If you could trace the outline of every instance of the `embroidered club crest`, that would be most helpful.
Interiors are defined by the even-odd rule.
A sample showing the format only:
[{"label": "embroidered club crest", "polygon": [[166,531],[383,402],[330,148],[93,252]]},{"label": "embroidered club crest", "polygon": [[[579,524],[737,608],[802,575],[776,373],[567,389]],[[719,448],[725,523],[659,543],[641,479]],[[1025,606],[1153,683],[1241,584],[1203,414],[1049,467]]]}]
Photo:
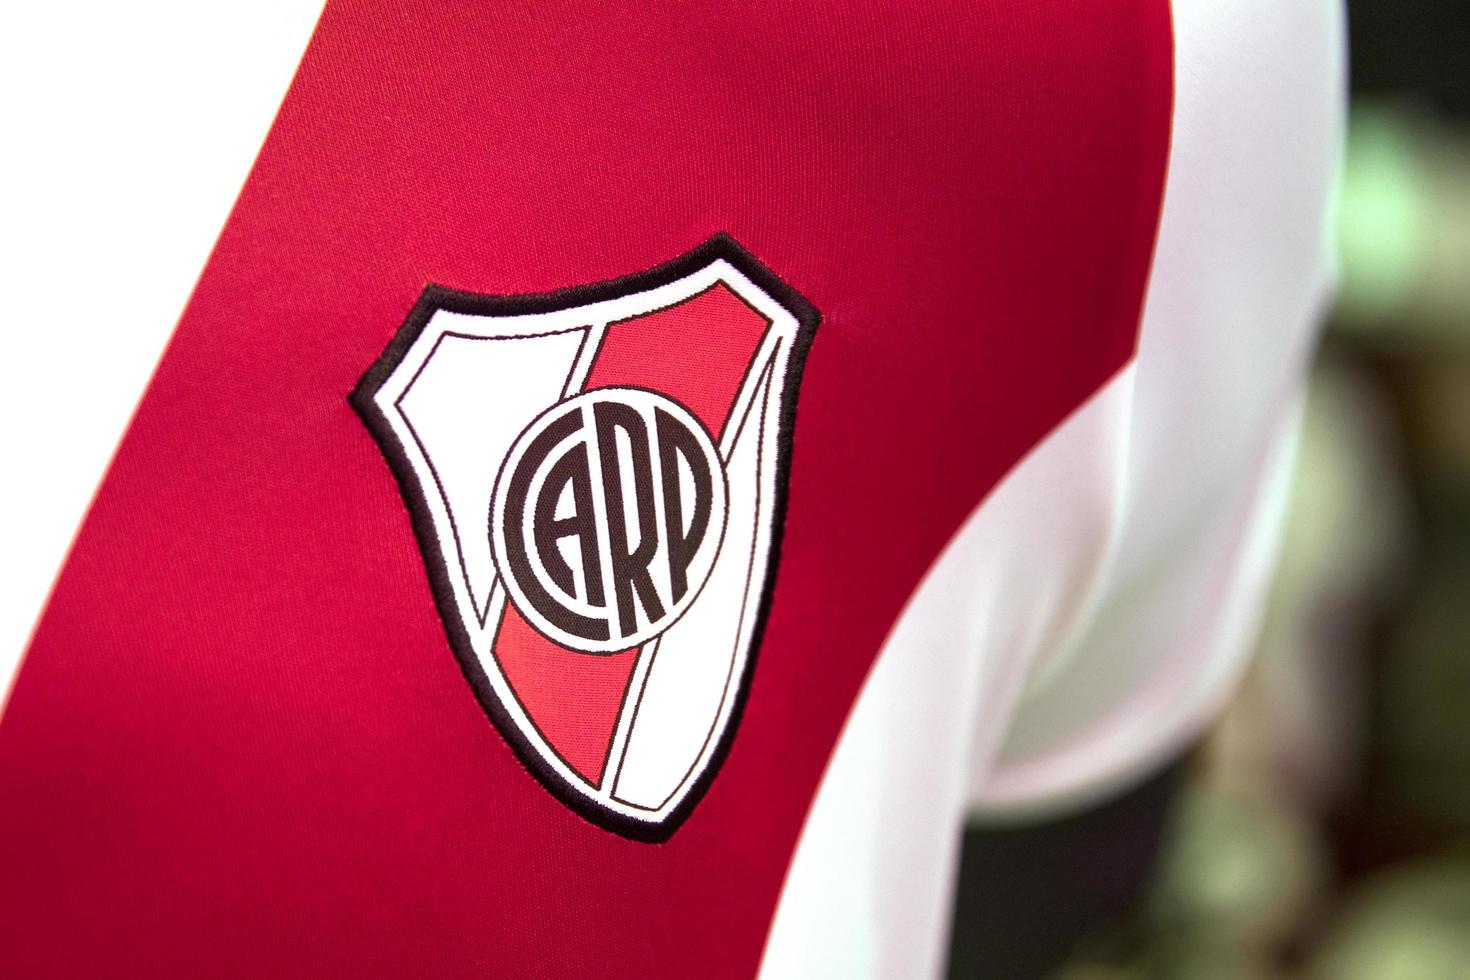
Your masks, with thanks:
[{"label": "embroidered club crest", "polygon": [[407,502],[447,635],[476,697],[527,767],[567,805],[601,826],[640,840],[665,840],[692,810],[729,749],[754,661],[776,572],[792,423],[801,368],[818,320],[815,309],[723,234],[665,266],[608,283],[531,296],[484,296],[430,286],[351,398],[387,457]]}]

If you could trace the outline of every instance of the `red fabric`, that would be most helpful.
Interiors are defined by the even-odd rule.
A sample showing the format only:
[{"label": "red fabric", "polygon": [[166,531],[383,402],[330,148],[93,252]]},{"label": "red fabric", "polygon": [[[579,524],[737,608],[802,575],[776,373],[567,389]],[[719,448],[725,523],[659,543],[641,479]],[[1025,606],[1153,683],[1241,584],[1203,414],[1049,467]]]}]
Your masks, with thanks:
[{"label": "red fabric", "polygon": [[584,389],[623,385],[647,387],[673,397],[691,411],[718,440],[751,360],[767,327],[767,321],[721,284],[676,306],[610,325]]},{"label": "red fabric", "polygon": [[[1161,195],[1168,135],[1171,51],[1164,0],[809,4],[684,0],[678,4],[329,4],[286,102],[88,517],[32,644],[0,731],[0,945],[7,974],[29,978],[91,976],[751,976],[798,832],[843,720],[895,615],[946,539],[1010,466],[1131,355]],[[784,549],[749,700],[728,760],[688,822],[663,846],[634,843],[582,821],[524,771],[469,692],[443,636],[405,507],[379,450],[345,400],[429,281],[494,294],[537,292],[636,272],[678,255],[720,230],[729,232],[824,313],[800,391]]]},{"label": "red fabric", "polygon": [[589,655],[567,649],[536,632],[512,605],[507,605],[494,644],[494,655],[520,703],[537,728],[565,762],[596,786],[600,786],[601,775],[625,692],[637,660],[638,648],[609,655]]}]

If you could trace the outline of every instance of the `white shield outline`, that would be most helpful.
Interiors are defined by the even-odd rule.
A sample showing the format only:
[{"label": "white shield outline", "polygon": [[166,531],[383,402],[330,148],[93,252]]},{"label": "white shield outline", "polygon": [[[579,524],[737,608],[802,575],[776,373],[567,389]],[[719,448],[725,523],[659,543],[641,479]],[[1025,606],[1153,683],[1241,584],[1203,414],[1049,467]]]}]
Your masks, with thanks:
[{"label": "white shield outline", "polygon": [[[493,296],[461,292],[430,285],[386,349],[349,398],[384,452],[404,495],[450,644],[477,699],[525,765],[563,802],[590,821],[635,840],[665,841],[695,807],[728,753],[745,700],[773,594],[783,525],[797,393],[805,358],[820,319],[814,307],[723,233],[685,255],[653,270],[600,284],[535,295]],[[595,788],[562,759],[525,712],[491,651],[505,597],[504,585],[494,582],[482,604],[466,556],[479,557],[454,519],[450,497],[401,403],[443,340],[530,340],[564,355],[576,347],[560,390],[525,417],[510,418],[502,428],[519,432],[535,415],[581,390],[608,325],[682,303],[721,283],[768,321],[767,330],[740,386],[728,429],[720,441],[721,456],[727,461],[743,431],[757,432],[754,523],[745,582],[726,680],[715,717],[693,763],[670,795],[656,806],[635,805],[617,797],[619,771]],[[607,758],[622,764],[639,704],[628,705],[625,696]],[[641,691],[661,640],[653,640],[640,651],[628,691]]]}]

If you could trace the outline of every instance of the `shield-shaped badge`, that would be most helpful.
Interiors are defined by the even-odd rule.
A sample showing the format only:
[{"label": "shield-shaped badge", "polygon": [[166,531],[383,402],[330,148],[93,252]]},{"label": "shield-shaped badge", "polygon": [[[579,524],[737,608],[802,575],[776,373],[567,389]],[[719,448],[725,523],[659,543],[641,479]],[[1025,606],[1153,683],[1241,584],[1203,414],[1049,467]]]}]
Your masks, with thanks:
[{"label": "shield-shaped badge", "polygon": [[565,803],[595,823],[636,839],[665,840],[697,803],[728,750],[742,707],[775,580],[795,406],[802,365],[819,317],[814,308],[726,235],[661,267],[614,281],[541,295],[486,296],[429,286],[386,350],[361,380],[351,399],[388,458],[408,505],[449,641],[481,705],[530,770]]}]

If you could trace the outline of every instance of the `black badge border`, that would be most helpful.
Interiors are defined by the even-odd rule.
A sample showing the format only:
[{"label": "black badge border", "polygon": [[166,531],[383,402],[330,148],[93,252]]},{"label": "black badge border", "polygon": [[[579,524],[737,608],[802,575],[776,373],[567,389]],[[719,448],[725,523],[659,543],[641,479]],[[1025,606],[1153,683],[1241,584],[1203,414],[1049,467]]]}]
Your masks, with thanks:
[{"label": "black badge border", "polygon": [[[479,704],[525,768],[564,805],[591,823],[633,840],[656,844],[667,841],[692,813],[728,756],[744,710],[773,599],[784,533],[798,394],[806,359],[821,317],[814,306],[723,231],[687,253],[652,269],[599,283],[576,286],[540,294],[492,295],[467,292],[429,283],[380,357],[371,365],[347,398],[379,445],[400,488],[426,568],[436,606],[452,650]],[[644,292],[681,280],[722,258],[785,308],[799,322],[787,369],[781,405],[769,555],[746,662],[730,716],[709,761],[681,802],[657,823],[616,813],[572,787],[544,760],[510,716],[481,667],[460,617],[424,490],[406,452],[375,396],[438,310],[485,316],[507,316],[553,312]]]}]

